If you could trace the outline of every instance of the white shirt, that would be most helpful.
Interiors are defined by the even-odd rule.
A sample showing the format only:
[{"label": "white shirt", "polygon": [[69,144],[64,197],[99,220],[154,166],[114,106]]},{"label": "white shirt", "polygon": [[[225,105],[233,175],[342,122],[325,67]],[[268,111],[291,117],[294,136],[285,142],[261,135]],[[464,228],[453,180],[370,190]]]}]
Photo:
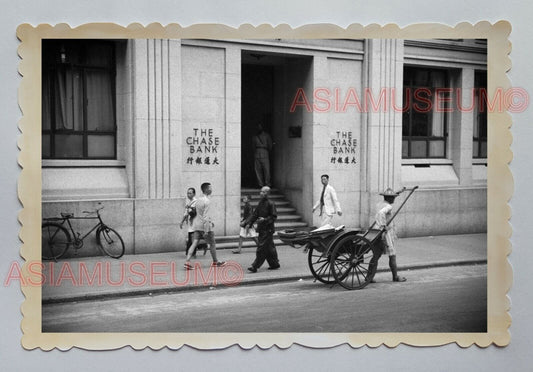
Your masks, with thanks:
[{"label": "white shirt", "polygon": [[[337,198],[336,191],[332,186],[328,184],[325,188],[324,193],[324,207],[323,212],[328,215],[332,215],[339,212],[342,212],[340,204]],[[314,211],[315,210],[320,207],[320,197],[313,207]],[[322,194],[322,189],[321,192]]]},{"label": "white shirt", "polygon": [[193,231],[202,231],[207,232],[212,231],[213,226],[210,215],[208,214],[209,210],[210,202],[209,198],[204,194],[198,198],[196,202],[197,215],[193,221]]},{"label": "white shirt", "polygon": [[[393,209],[391,204],[385,201],[384,201],[377,204],[377,211],[375,217],[376,222],[378,226],[378,228],[382,228],[387,225],[387,223],[391,217],[392,213],[391,213]],[[391,227],[392,224],[388,226]]]},{"label": "white shirt", "polygon": [[189,214],[190,210],[191,207],[195,207],[197,200],[194,196],[192,200],[187,199],[185,206],[184,218],[185,216],[187,217],[188,231],[189,232],[193,232],[193,222],[194,218],[190,218]]}]

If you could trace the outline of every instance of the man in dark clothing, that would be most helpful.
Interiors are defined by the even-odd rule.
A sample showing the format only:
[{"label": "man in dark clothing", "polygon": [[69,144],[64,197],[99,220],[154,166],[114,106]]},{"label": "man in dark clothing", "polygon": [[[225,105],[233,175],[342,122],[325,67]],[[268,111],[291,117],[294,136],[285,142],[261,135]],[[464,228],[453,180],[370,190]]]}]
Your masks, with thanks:
[{"label": "man in dark clothing", "polygon": [[258,134],[252,138],[253,142],[252,141],[254,152],[255,164],[254,164],[257,180],[259,187],[267,186],[271,186],[270,163],[270,153],[272,150],[273,145],[272,140],[269,134],[264,131],[262,124],[258,124]]},{"label": "man in dark clothing", "polygon": [[242,227],[251,226],[255,222],[257,222],[258,246],[256,253],[256,258],[249,269],[247,270],[253,273],[257,272],[257,269],[267,260],[270,270],[280,269],[280,266],[276,249],[273,241],[274,227],[274,222],[277,218],[276,204],[267,198],[271,189],[267,186],[262,187],[260,192],[261,200],[251,216],[241,224]]}]

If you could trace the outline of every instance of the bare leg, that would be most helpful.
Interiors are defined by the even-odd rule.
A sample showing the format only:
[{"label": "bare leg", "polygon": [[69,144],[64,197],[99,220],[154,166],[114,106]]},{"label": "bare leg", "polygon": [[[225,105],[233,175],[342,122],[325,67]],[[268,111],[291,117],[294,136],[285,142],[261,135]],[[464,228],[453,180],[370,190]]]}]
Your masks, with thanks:
[{"label": "bare leg", "polygon": [[197,246],[199,242],[199,239],[194,239],[187,253],[186,262],[187,263],[190,261],[191,257]]},{"label": "bare leg", "polygon": [[394,283],[395,282],[403,282],[407,280],[405,279],[407,278],[398,276],[397,270],[396,255],[393,255],[389,256],[389,264],[392,274]]},{"label": "bare leg", "polygon": [[239,236],[239,242],[238,249],[236,250],[231,251],[236,254],[237,254],[241,253],[242,247],[243,237],[241,236]]}]

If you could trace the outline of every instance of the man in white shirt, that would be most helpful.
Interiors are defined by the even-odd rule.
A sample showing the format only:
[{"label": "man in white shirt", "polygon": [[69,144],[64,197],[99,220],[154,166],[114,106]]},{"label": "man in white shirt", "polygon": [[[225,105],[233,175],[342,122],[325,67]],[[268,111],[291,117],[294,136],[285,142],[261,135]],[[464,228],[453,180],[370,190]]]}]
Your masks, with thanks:
[{"label": "man in white shirt", "polygon": [[203,238],[209,246],[213,262],[212,263],[213,266],[224,266],[225,262],[217,261],[216,243],[213,228],[214,228],[214,224],[209,213],[210,201],[209,197],[212,193],[212,188],[211,184],[206,182],[201,185],[202,197],[198,198],[195,205],[197,213],[196,217],[193,219],[192,228],[194,230],[193,237],[193,242],[188,251],[186,261],[184,265],[185,269],[190,270],[194,268],[190,263],[191,257],[201,238]]},{"label": "man in white shirt", "polygon": [[337,198],[336,192],[334,188],[329,184],[329,176],[325,174],[321,176],[321,182],[323,186],[320,197],[313,207],[313,213],[318,209],[320,209],[320,216],[322,217],[322,221],[321,226],[330,225],[334,214],[339,214],[337,215],[342,216],[342,212],[340,204]]}]

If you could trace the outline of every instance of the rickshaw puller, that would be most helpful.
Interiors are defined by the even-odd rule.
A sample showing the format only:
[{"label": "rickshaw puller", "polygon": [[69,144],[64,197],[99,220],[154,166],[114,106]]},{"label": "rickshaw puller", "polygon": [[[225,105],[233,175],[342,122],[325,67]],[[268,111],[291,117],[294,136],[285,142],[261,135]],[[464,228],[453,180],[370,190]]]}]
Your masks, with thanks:
[{"label": "rickshaw puller", "polygon": [[378,203],[375,218],[376,224],[378,229],[386,228],[382,235],[381,240],[373,249],[373,256],[370,262],[368,275],[366,280],[374,284],[374,278],[377,268],[379,259],[383,253],[387,254],[389,257],[389,264],[392,274],[392,280],[395,282],[405,282],[407,278],[398,276],[398,272],[396,258],[395,240],[397,239],[395,228],[392,222],[387,226],[388,221],[389,222],[392,215],[392,204],[394,203],[395,199],[403,190],[399,192],[394,192],[390,187],[384,192],[379,194],[384,197],[384,201]]}]

